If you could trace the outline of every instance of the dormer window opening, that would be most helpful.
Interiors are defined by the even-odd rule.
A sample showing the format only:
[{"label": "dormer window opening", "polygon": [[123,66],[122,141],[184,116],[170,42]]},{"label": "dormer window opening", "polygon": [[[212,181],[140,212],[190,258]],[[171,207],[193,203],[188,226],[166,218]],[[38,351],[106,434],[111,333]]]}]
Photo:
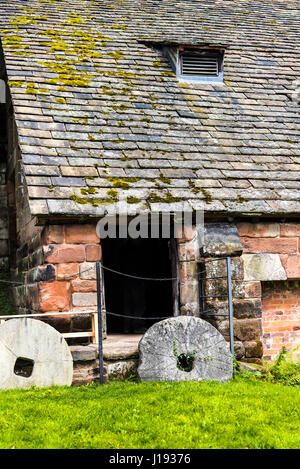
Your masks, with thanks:
[{"label": "dormer window opening", "polygon": [[223,82],[223,72],[224,50],[216,49],[204,49],[181,47],[164,47],[164,53],[170,62],[173,70],[179,80],[184,81],[211,82]]}]

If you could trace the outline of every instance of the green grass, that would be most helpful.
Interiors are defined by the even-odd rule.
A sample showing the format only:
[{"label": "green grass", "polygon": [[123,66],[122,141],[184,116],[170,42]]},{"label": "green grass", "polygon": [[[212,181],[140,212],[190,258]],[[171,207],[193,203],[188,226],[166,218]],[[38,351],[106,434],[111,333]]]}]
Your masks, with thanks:
[{"label": "green grass", "polygon": [[152,383],[115,382],[102,386],[62,387],[0,391],[0,448],[56,448],[141,449],[246,448],[300,448],[300,388],[239,377],[227,383],[206,382]]}]

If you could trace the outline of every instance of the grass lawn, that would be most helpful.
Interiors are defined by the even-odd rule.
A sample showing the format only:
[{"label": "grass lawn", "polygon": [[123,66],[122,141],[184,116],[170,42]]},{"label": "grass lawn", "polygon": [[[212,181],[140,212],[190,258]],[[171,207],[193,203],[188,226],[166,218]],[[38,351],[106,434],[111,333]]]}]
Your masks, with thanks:
[{"label": "grass lawn", "polygon": [[0,448],[41,448],[45,449],[52,448],[143,449],[150,448],[154,449],[247,448],[265,449],[270,448],[300,448],[300,388],[262,382],[251,379],[239,378],[227,383],[203,382],[157,383],[146,383],[116,382],[103,386],[63,387],[0,391]]}]

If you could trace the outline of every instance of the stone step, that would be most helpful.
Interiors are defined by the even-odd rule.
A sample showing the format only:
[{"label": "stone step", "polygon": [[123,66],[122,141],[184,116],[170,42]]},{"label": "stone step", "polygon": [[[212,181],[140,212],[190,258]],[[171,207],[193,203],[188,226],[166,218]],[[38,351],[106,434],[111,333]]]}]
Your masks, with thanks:
[{"label": "stone step", "polygon": [[[132,375],[136,374],[138,365],[138,345],[142,335],[126,334],[112,334],[103,340],[103,351],[104,373],[105,382],[114,379],[123,380]],[[74,369],[73,378],[73,385],[82,385],[99,379],[99,375],[98,344],[90,344],[88,345],[73,345],[69,347],[73,358]]]},{"label": "stone step", "polygon": [[[138,344],[142,337],[142,335],[136,334],[114,334],[112,335],[108,335],[106,339],[103,340],[103,356],[104,360],[125,360],[131,358],[138,358]],[[90,344],[88,345],[73,345],[69,347],[74,361],[88,361],[98,359],[98,344]]]}]

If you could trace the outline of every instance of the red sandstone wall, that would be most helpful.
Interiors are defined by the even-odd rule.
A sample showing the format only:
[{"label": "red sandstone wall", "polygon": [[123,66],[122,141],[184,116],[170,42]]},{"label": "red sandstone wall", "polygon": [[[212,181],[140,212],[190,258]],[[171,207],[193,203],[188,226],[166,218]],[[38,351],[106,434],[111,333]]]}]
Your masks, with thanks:
[{"label": "red sandstone wall", "polygon": [[237,226],[243,248],[243,254],[262,253],[278,254],[280,258],[283,267],[286,273],[287,279],[300,279],[300,223],[239,223]]},{"label": "red sandstone wall", "polygon": [[[24,272],[28,285],[15,288],[16,302],[19,306],[19,312],[49,312],[86,310],[95,308],[97,304],[95,262],[101,260],[101,249],[94,224],[67,224],[45,226],[43,233],[35,243],[19,250],[20,254],[20,270]],[[300,302],[299,288],[295,293],[285,281],[276,282],[244,281],[243,258],[238,257],[232,259],[235,350],[237,358],[243,361],[260,363],[262,355],[266,358],[275,358],[283,345],[289,348],[299,344]],[[238,223],[238,229],[245,254],[266,253],[276,254],[285,270],[288,279],[300,279],[300,223],[258,223]],[[197,314],[199,308],[198,299],[198,284],[196,263],[182,262],[180,266],[180,314]],[[205,309],[216,311],[216,318],[212,322],[229,341],[228,319],[217,315],[228,311],[227,301],[215,300],[206,300]],[[179,260],[194,260],[199,248],[192,234],[179,240]],[[227,281],[209,282],[204,285],[208,295],[227,295]],[[225,265],[208,264],[207,277],[226,275]],[[71,318],[62,325],[69,332]],[[260,302],[263,298],[263,308]],[[262,338],[264,353],[262,349]]]},{"label": "red sandstone wall", "polygon": [[44,259],[45,263],[52,273],[52,282],[40,282],[39,287],[39,309],[41,312],[78,310],[89,309],[97,304],[97,295],[95,262],[101,260],[101,250],[100,241],[96,233],[95,225],[91,224],[78,225],[53,225],[46,228],[43,237],[44,247],[43,245]]},{"label": "red sandstone wall", "polygon": [[290,352],[298,346],[298,350],[293,354],[299,359],[300,357],[300,281],[279,281],[277,282],[263,282],[262,302],[263,312],[262,318],[263,338],[264,358],[273,360],[278,354],[284,345]]}]

